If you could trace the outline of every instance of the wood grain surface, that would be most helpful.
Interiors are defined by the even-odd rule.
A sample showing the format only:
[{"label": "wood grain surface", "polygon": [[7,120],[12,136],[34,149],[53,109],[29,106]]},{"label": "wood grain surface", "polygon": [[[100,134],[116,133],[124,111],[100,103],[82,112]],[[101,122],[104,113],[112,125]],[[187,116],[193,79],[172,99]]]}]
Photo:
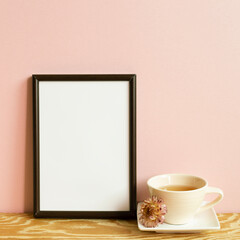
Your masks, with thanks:
[{"label": "wood grain surface", "polygon": [[142,232],[138,230],[136,220],[110,220],[62,219],[36,219],[32,217],[32,214],[8,214],[0,213],[0,239],[139,239],[143,240],[166,239],[207,239],[205,240],[214,239],[240,239],[240,214],[235,213],[231,214],[217,214],[221,225],[221,230],[191,234],[193,233],[183,234],[165,234],[150,232]]}]

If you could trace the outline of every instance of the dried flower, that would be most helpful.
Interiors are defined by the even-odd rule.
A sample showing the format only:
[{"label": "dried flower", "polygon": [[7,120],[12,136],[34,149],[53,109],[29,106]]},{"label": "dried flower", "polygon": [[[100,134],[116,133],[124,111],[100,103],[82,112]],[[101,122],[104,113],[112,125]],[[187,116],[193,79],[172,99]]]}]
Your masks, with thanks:
[{"label": "dried flower", "polygon": [[152,197],[144,201],[141,206],[140,213],[140,217],[139,219],[140,223],[146,227],[156,227],[160,222],[161,224],[163,223],[165,219],[164,216],[167,212],[167,207],[164,203],[162,199],[158,199],[157,196],[152,196]]}]

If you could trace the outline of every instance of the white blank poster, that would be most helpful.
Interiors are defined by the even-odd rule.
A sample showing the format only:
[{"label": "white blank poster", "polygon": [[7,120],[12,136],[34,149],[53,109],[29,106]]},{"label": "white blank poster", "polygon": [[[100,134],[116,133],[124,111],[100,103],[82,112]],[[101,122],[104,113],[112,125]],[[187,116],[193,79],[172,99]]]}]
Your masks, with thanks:
[{"label": "white blank poster", "polygon": [[130,211],[129,192],[129,81],[39,81],[39,121],[40,193],[40,211]]}]

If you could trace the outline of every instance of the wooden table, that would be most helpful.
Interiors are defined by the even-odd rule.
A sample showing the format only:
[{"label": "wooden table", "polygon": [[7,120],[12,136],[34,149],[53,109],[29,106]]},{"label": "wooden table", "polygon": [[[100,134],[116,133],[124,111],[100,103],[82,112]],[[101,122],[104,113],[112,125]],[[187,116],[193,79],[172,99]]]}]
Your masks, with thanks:
[{"label": "wooden table", "polygon": [[32,217],[32,214],[8,214],[0,213],[0,239],[76,239],[139,239],[143,240],[166,239],[204,239],[208,240],[213,239],[222,239],[226,240],[231,239],[240,239],[240,214],[217,214],[221,225],[221,230],[190,234],[159,234],[151,232],[143,232],[139,231],[135,220],[100,220],[66,219],[36,219]]}]

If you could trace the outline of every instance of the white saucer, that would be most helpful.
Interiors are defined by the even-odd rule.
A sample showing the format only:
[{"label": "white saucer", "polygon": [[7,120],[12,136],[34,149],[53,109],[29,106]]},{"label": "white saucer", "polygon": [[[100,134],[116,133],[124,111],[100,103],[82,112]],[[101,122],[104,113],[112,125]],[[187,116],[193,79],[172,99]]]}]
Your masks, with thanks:
[{"label": "white saucer", "polygon": [[144,231],[154,231],[158,233],[185,233],[206,231],[213,230],[219,230],[220,228],[220,224],[214,209],[212,208],[203,212],[196,214],[191,222],[181,225],[174,225],[165,223],[161,224],[158,224],[158,226],[154,228],[148,228],[143,226],[139,221],[139,214],[141,203],[138,203],[137,212],[137,216],[138,226],[139,230]]}]

